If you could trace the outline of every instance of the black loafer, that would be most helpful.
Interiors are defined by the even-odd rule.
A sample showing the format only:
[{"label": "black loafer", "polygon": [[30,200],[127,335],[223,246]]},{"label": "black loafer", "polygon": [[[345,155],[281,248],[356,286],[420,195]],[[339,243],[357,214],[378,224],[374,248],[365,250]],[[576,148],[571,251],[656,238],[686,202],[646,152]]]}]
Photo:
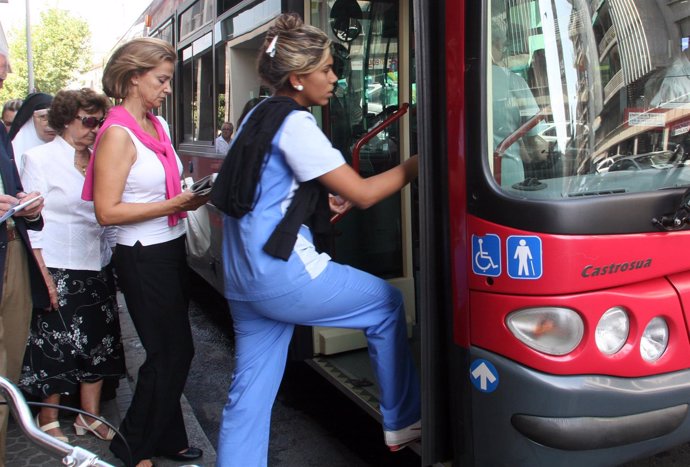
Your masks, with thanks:
[{"label": "black loafer", "polygon": [[164,457],[171,460],[178,461],[188,461],[197,459],[203,456],[203,452],[201,449],[194,447],[190,446],[185,450],[181,452],[175,454],[165,455]]}]

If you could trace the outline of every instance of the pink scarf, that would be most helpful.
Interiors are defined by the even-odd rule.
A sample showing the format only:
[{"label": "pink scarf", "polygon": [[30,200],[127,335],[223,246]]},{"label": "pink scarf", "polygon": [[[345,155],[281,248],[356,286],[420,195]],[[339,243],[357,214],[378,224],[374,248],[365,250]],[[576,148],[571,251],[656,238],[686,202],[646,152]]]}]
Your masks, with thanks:
[{"label": "pink scarf", "polygon": [[[145,115],[153,123],[159,139],[154,138],[140,127],[132,115],[123,106],[115,106],[109,110],[106,120],[96,136],[93,148],[93,155],[90,159],[82,192],[82,200],[93,201],[94,171],[94,161],[96,157],[98,144],[106,129],[113,125],[123,126],[133,132],[136,137],[148,148],[154,152],[164,167],[166,183],[166,199],[170,199],[181,193],[180,175],[177,163],[177,158],[167,133],[157,117],[149,112]],[[181,218],[187,217],[186,212],[180,212],[168,216],[168,226],[175,226]]]}]

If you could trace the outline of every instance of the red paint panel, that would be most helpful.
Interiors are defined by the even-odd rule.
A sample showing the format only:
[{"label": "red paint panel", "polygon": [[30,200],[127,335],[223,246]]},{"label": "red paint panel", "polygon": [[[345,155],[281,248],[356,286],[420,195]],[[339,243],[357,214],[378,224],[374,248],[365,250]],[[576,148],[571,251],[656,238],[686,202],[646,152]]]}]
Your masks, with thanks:
[{"label": "red paint panel", "polygon": [[452,267],[451,276],[453,308],[455,312],[453,325],[455,340],[460,346],[467,347],[469,343],[469,324],[467,270],[463,265],[467,263],[466,210],[466,174],[465,167],[466,147],[465,124],[466,119],[465,96],[465,1],[445,1],[446,17],[445,29],[446,105],[447,143],[450,227],[450,247],[453,264],[460,267]]},{"label": "red paint panel", "polygon": [[[470,248],[472,235],[483,236],[489,234],[498,235],[501,240],[501,276],[492,279],[472,273],[472,256],[467,254],[465,266],[469,272],[469,289],[505,294],[544,295],[578,293],[636,283],[690,270],[690,255],[683,255],[678,253],[686,250],[690,240],[690,231],[616,235],[550,235],[511,229],[469,215],[468,222],[468,248]],[[541,278],[532,280],[512,279],[507,275],[506,239],[513,235],[538,236],[542,243],[543,273]]]}]

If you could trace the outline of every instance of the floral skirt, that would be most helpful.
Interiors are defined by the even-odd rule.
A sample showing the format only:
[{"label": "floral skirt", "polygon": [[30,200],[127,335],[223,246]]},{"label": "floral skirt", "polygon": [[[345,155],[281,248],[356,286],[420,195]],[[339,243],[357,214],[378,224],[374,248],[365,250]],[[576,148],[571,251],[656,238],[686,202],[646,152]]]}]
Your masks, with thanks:
[{"label": "floral skirt", "polygon": [[125,373],[125,366],[113,276],[109,267],[99,271],[89,271],[48,268],[56,284],[58,296],[58,310],[49,311],[34,309],[19,385],[26,392],[42,398],[55,394],[78,394],[80,382],[96,382],[104,378],[119,378]]}]

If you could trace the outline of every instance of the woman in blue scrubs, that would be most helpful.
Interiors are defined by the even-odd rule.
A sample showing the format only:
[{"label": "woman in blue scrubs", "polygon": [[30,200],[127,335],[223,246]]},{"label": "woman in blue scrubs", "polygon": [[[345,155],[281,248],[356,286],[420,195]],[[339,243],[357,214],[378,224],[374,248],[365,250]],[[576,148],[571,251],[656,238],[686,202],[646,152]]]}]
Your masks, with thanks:
[{"label": "woman in blue scrubs", "polygon": [[417,176],[417,156],[388,171],[363,180],[346,162],[321,131],[307,107],[327,105],[338,79],[332,69],[331,42],[321,30],[303,23],[296,14],[282,14],[268,31],[259,57],[259,73],[263,81],[274,90],[273,96],[261,103],[244,119],[214,186],[212,200],[225,214],[223,252],[225,291],[233,317],[236,347],[236,365],[219,432],[218,467],[258,467],[267,465],[271,410],[282,378],[294,324],[362,329],[367,337],[370,357],[380,388],[385,441],[391,450],[398,450],[421,436],[419,378],[410,353],[401,292],[378,277],[336,262],[315,247],[314,235],[325,218],[352,205],[365,209],[396,192]]}]

